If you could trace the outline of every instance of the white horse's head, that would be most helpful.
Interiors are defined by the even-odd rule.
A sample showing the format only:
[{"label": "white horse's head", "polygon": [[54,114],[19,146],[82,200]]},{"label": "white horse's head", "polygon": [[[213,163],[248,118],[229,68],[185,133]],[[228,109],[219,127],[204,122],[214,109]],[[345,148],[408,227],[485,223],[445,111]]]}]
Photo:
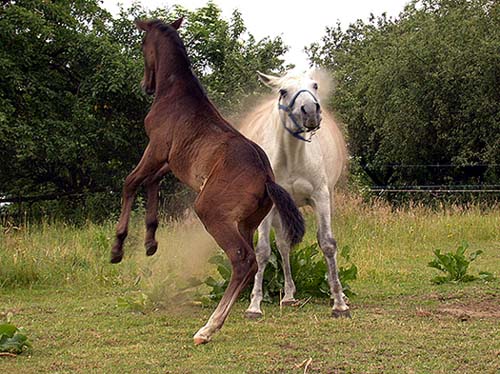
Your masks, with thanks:
[{"label": "white horse's head", "polygon": [[279,95],[279,108],[287,113],[295,128],[302,128],[304,132],[314,131],[318,129],[322,120],[320,99],[318,94],[319,86],[318,82],[313,78],[311,73],[297,75],[289,73],[282,77],[269,75],[258,72],[260,78],[264,84],[276,91]]}]

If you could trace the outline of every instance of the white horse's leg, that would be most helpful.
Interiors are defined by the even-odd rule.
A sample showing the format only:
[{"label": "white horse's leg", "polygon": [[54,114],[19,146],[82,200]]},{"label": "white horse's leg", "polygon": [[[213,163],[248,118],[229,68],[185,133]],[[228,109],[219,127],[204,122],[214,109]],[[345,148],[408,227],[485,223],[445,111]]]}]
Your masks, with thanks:
[{"label": "white horse's leg", "polygon": [[337,317],[345,316],[350,317],[349,308],[344,299],[341,283],[339,279],[336,261],[337,248],[337,244],[333,236],[331,226],[331,213],[330,196],[326,189],[312,195],[313,204],[318,224],[318,229],[317,236],[318,242],[324,254],[328,268],[328,278],[331,294],[333,301],[332,316]]},{"label": "white horse's leg", "polygon": [[270,238],[270,232],[275,211],[274,207],[262,222],[258,229],[258,242],[255,249],[256,259],[258,266],[258,270],[255,276],[254,281],[250,304],[245,313],[246,318],[258,318],[262,316],[262,313],[260,305],[263,297],[263,280],[264,272],[268,262],[271,253]]},{"label": "white horse's leg", "polygon": [[292,276],[290,264],[290,255],[291,247],[290,243],[286,239],[281,226],[281,222],[278,217],[275,217],[273,224],[276,230],[275,231],[276,244],[281,256],[282,260],[282,266],[284,274],[285,287],[283,299],[281,301],[281,305],[294,305],[297,301],[294,296],[296,289]]}]

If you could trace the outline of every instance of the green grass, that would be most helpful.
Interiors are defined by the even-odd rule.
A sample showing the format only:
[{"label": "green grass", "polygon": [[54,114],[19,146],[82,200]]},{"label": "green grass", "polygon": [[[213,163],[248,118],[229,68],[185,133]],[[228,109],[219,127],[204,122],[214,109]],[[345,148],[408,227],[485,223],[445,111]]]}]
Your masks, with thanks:
[{"label": "green grass", "polygon": [[[213,309],[173,303],[174,297],[188,276],[200,277],[215,272],[205,263],[214,250],[214,243],[191,223],[164,225],[159,234],[160,250],[153,258],[145,258],[142,247],[143,223],[134,219],[126,249],[127,256],[121,265],[107,264],[114,224],[89,225],[79,228],[56,223],[12,229],[0,235],[0,313],[11,313],[11,322],[24,329],[33,346],[32,352],[15,357],[0,357],[0,372],[31,373],[304,373],[304,366],[296,367],[311,357],[307,373],[498,373],[500,369],[500,281],[437,285],[430,282],[437,272],[427,266],[436,248],[446,251],[453,250],[464,240],[468,242],[470,251],[485,251],[470,265],[470,272],[489,271],[500,277],[500,210],[483,211],[473,207],[467,210],[456,208],[434,211],[419,207],[408,210],[393,211],[383,204],[366,205],[353,198],[339,196],[334,226],[339,245],[350,245],[352,260],[359,268],[358,278],[351,286],[358,296],[351,299],[353,319],[331,319],[327,300],[310,300],[302,308],[280,309],[278,305],[264,304],[265,318],[257,322],[242,318],[247,302],[238,302],[223,328],[207,346],[194,347],[191,336],[203,325]],[[153,300],[153,306],[138,314],[117,306],[117,298],[143,291]],[[314,242],[314,224],[310,222],[306,242]]]}]

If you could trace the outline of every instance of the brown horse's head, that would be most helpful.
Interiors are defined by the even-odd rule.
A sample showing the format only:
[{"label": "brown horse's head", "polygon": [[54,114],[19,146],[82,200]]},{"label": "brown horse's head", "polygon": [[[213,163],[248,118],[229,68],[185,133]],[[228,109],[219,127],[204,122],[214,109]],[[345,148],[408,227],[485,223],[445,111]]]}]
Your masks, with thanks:
[{"label": "brown horse's head", "polygon": [[[150,95],[155,94],[156,86],[157,52],[158,54],[157,43],[158,33],[160,33],[161,29],[170,28],[174,30],[178,30],[182,23],[183,19],[182,17],[170,24],[164,24],[160,21],[156,20],[150,21],[136,20],[135,23],[139,30],[145,31],[146,33],[143,39],[142,48],[145,64],[143,80],[141,82],[141,86],[146,93]],[[160,24],[161,28],[158,27]]]}]

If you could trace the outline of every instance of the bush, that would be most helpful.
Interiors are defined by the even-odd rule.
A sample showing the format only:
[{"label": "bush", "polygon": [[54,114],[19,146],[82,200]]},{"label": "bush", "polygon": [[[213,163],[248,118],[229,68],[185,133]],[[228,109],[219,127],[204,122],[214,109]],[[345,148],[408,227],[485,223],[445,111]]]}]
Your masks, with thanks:
[{"label": "bush", "polygon": [[18,328],[14,325],[9,323],[0,324],[0,352],[4,352],[8,354],[21,354],[31,349],[31,344],[28,339],[26,335]]},{"label": "bush", "polygon": [[436,284],[441,284],[450,282],[455,283],[472,281],[477,279],[490,280],[494,279],[493,274],[486,272],[480,272],[478,277],[467,273],[470,263],[474,261],[484,251],[478,250],[472,253],[466,258],[465,253],[468,247],[468,242],[463,242],[457,249],[455,253],[449,252],[444,254],[443,255],[439,249],[434,250],[435,259],[428,263],[428,266],[436,269],[446,274],[447,275],[434,277],[431,281]]},{"label": "bush", "polygon": [[[312,297],[325,298],[330,296],[327,273],[327,268],[324,257],[317,244],[317,243],[293,249],[290,254],[290,263],[298,297]],[[284,279],[281,258],[272,234],[271,241],[271,255],[264,274],[263,287],[263,301],[270,303],[278,300],[284,288]],[[231,264],[224,254],[218,254],[209,259],[210,263],[214,264],[220,277],[217,281],[214,277],[208,277],[204,282],[210,289],[209,293],[201,299],[205,301],[219,301],[229,283],[231,275]],[[339,251],[340,257],[350,265],[338,267],[339,276],[345,295],[350,297],[355,295],[349,283],[357,278],[357,266],[351,262],[350,253],[350,247],[346,246]],[[248,286],[242,293],[240,299],[246,299],[250,297],[251,290]]]},{"label": "bush", "polygon": [[332,70],[337,84],[331,103],[339,117],[347,124],[350,152],[370,176],[373,184],[381,186],[426,186],[433,185],[450,186],[481,185],[498,186],[500,182],[500,119],[499,94],[500,61],[497,57],[500,44],[500,34],[491,30],[500,30],[500,7],[498,1],[484,0],[412,0],[397,18],[388,18],[385,13],[378,17],[372,16],[368,22],[359,20],[344,30],[340,24],[328,28],[321,41],[308,49],[312,62]]}]

